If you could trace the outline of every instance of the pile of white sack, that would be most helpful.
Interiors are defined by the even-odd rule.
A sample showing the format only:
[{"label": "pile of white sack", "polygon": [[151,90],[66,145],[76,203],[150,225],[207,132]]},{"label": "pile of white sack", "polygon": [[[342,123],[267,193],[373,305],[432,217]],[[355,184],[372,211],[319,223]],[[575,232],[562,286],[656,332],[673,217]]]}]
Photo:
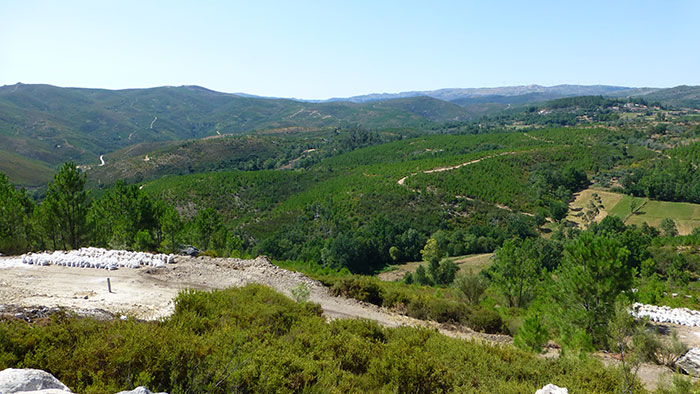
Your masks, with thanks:
[{"label": "pile of white sack", "polygon": [[648,317],[651,321],[661,323],[669,323],[687,326],[700,326],[700,311],[693,310],[686,308],[673,308],[666,306],[658,306],[635,303],[630,312],[636,318]]},{"label": "pile of white sack", "polygon": [[154,254],[142,252],[134,252],[122,250],[108,250],[100,248],[89,247],[70,251],[55,251],[51,253],[29,253],[21,256],[21,261],[23,264],[44,266],[49,265],[57,265],[69,267],[86,268],[94,268],[112,270],[119,268],[137,268],[144,266],[159,268],[163,268],[166,264],[173,263],[176,256],[164,254]]}]

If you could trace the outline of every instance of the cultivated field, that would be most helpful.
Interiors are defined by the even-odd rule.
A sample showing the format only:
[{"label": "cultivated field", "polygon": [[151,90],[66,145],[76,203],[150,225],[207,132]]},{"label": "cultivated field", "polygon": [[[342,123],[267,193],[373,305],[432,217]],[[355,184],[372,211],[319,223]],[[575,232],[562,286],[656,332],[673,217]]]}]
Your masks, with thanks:
[{"label": "cultivated field", "polygon": [[[600,211],[594,220],[599,221],[610,214],[622,218],[627,225],[633,224],[640,225],[645,222],[652,226],[658,226],[665,217],[673,219],[681,235],[690,234],[694,228],[700,226],[700,204],[657,201],[639,197],[634,197],[597,188],[590,188],[577,193],[574,200],[570,205],[571,211],[567,219],[580,225],[584,225],[585,221],[582,216],[576,216],[577,213],[585,211],[596,193],[601,201],[596,203]],[[631,212],[634,205],[635,213]]]}]

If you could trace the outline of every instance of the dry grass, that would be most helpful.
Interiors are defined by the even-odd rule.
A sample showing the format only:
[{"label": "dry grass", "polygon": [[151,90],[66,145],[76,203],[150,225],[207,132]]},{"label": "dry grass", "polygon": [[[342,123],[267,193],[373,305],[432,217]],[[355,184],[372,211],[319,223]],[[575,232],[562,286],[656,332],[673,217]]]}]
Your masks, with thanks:
[{"label": "dry grass", "polygon": [[[449,258],[460,268],[458,274],[469,272],[470,270],[474,273],[477,273],[489,267],[492,263],[491,257],[493,256],[493,253],[486,253],[484,254],[477,254],[453,257]],[[420,264],[427,266],[427,262],[411,262],[399,265],[394,265],[390,267],[390,271],[383,272],[378,274],[378,278],[385,281],[392,281],[401,280],[407,272],[414,273]]]}]

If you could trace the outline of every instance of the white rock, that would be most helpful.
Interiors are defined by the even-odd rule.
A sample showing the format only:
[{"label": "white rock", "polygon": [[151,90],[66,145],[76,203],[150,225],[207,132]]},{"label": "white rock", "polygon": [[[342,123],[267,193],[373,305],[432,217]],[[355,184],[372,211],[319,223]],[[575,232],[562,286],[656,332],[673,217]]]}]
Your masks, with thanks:
[{"label": "white rock", "polygon": [[135,389],[130,391],[122,391],[115,394],[168,394],[166,393],[153,393],[145,387],[144,386],[140,386]]},{"label": "white rock", "polygon": [[547,384],[547,385],[542,388],[543,389],[537,390],[535,394],[568,394],[568,389],[564,388],[561,388],[553,384]]},{"label": "white rock", "polygon": [[[33,369],[16,369],[8,368],[0,372],[0,393],[5,394],[12,394],[24,392],[35,392],[40,391],[45,394],[70,393],[70,389],[52,375],[45,371]],[[57,390],[55,391],[47,392],[43,390]]]},{"label": "white rock", "polygon": [[676,361],[675,365],[690,375],[695,376],[700,376],[700,348],[695,347],[689,349],[687,353],[681,357]]}]

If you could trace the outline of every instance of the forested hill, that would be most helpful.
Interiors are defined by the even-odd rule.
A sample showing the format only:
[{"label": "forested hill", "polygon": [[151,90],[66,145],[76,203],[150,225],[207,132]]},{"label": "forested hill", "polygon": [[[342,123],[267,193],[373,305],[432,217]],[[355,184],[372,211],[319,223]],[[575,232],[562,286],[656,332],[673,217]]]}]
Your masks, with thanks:
[{"label": "forested hill", "polygon": [[[652,100],[671,107],[699,106],[700,87],[684,86],[668,89],[640,89],[622,90],[612,87],[586,87],[567,85],[558,90],[529,90],[522,87],[491,89],[461,100],[456,89],[441,90],[445,100],[426,95],[378,100],[365,102],[334,101],[315,103],[285,99],[265,98],[222,93],[195,86],[165,87],[119,90],[64,88],[47,85],[16,85],[0,87],[0,171],[6,173],[12,182],[29,187],[46,184],[61,162],[73,161],[80,165],[98,165],[100,156],[118,155],[119,149],[134,148],[147,154],[149,144],[164,144],[230,134],[235,135],[253,132],[281,134],[304,132],[319,134],[337,129],[361,128],[374,130],[407,129],[439,129],[445,125],[468,125],[474,120],[490,122],[481,115],[498,113],[490,120],[499,125],[511,123],[538,125],[573,125],[585,120],[593,123],[620,119],[606,107],[592,112],[557,108],[544,116],[537,111],[528,113],[533,103],[547,99],[551,95],[565,95],[603,89],[602,94],[629,97],[623,100]],[[624,103],[613,100],[605,103],[610,105]]]},{"label": "forested hill", "polygon": [[71,160],[81,163],[98,162],[98,156],[138,143],[202,138],[222,134],[239,134],[256,130],[276,130],[280,131],[357,126],[376,128],[419,126],[431,123],[468,119],[469,113],[458,105],[427,97],[419,97],[363,104],[344,102],[310,103],[284,99],[270,99],[247,97],[217,92],[194,86],[117,90],[63,88],[47,85],[18,85],[0,87],[0,170],[9,174],[13,181],[26,185],[43,184],[61,162]]}]

